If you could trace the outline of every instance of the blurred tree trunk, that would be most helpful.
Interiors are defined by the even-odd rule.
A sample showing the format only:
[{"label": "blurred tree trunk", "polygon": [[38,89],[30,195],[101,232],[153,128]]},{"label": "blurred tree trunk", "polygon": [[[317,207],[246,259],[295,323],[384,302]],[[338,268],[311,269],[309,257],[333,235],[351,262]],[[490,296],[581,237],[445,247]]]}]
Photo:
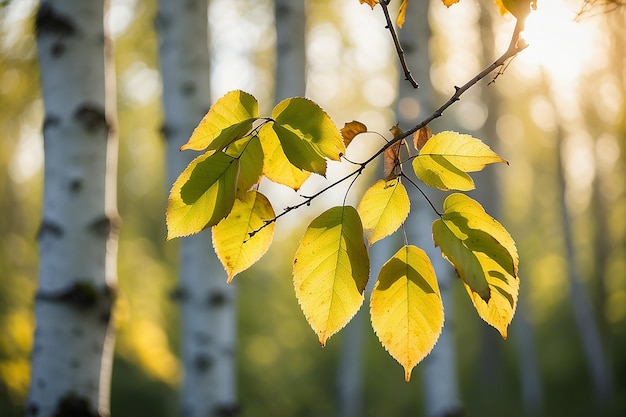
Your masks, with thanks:
[{"label": "blurred tree trunk", "polygon": [[[457,416],[462,415],[462,404],[460,399],[456,351],[453,334],[454,322],[454,315],[452,299],[452,268],[442,257],[439,249],[435,248],[432,239],[431,225],[435,217],[435,213],[417,190],[410,193],[412,204],[412,220],[405,224],[408,241],[425,250],[434,266],[437,275],[445,311],[445,325],[438,341],[433,350],[418,367],[423,381],[425,408],[425,416],[430,417]],[[397,114],[401,127],[410,127],[432,112],[433,89],[430,80],[430,72],[431,62],[429,48],[431,32],[428,14],[430,1],[419,1],[411,3],[407,9],[406,23],[400,33],[400,40],[405,50],[407,63],[419,85],[419,89],[415,90],[403,76],[400,77]],[[423,189],[437,208],[442,206],[442,201],[440,192]]]},{"label": "blurred tree trunk", "polygon": [[43,127],[45,159],[43,216],[38,236],[40,255],[39,285],[35,302],[36,327],[32,358],[31,384],[26,412],[27,416],[104,416],[109,414],[109,390],[114,336],[110,321],[115,291],[115,269],[117,245],[116,181],[117,145],[114,126],[114,109],[106,105],[116,102],[114,96],[105,101],[105,35],[103,27],[104,1],[56,0],[43,0],[36,18],[37,38],[45,116]]},{"label": "blurred tree trunk", "polygon": [[274,6],[276,30],[277,54],[276,58],[275,101],[279,102],[286,98],[294,96],[304,96],[306,84],[305,28],[306,24],[305,13],[305,0],[275,0]]},{"label": "blurred tree trunk", "polygon": [[[180,302],[183,376],[180,398],[180,415],[185,417],[230,416],[237,415],[235,370],[236,322],[235,297],[235,287],[226,284],[226,275],[212,248],[210,230],[180,240],[179,285],[174,297]],[[160,40],[159,52],[163,84],[164,125],[163,130],[167,144],[168,188],[197,154],[189,151],[180,152],[179,148],[187,141],[193,130],[209,108],[210,75],[209,66],[207,0],[193,0],[182,2],[175,0],[160,0],[156,24]]]},{"label": "blurred tree trunk", "polygon": [[579,259],[575,249],[572,233],[572,223],[570,214],[567,204],[567,182],[565,169],[563,144],[565,140],[565,132],[561,123],[557,132],[557,151],[556,160],[560,200],[558,204],[562,226],[563,239],[569,268],[568,279],[570,285],[571,299],[575,322],[578,329],[595,393],[597,410],[599,414],[603,407],[609,403],[612,398],[612,378],[606,357],[598,326],[595,319],[589,296],[583,283],[581,274],[577,265]]},{"label": "blurred tree trunk", "polygon": [[[529,416],[541,415],[543,407],[543,397],[540,376],[535,351],[533,328],[526,315],[526,301],[527,287],[522,280],[515,316],[511,326],[516,336],[523,405],[525,414]],[[482,326],[483,345],[481,363],[481,393],[483,403],[488,406],[494,393],[501,392],[503,380],[501,347],[502,338],[488,326]],[[481,98],[487,110],[487,119],[476,135],[498,153],[499,143],[496,127],[502,105],[502,99],[494,85],[483,85],[481,87]],[[499,218],[501,214],[501,186],[497,180],[495,166],[476,174],[478,187],[475,193],[486,211],[495,218]],[[492,14],[496,12],[489,0],[483,2],[479,19],[480,38],[482,42],[482,58],[481,67],[487,67],[496,57],[492,18]]]}]

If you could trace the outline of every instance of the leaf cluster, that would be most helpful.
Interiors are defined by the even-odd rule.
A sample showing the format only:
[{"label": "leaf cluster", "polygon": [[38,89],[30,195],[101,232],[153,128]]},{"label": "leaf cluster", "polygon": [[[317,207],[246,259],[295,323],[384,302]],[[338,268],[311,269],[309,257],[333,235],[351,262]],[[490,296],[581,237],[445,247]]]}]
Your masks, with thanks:
[{"label": "leaf cluster", "polygon": [[[427,124],[438,117],[468,89],[526,47],[519,37],[527,11],[536,4],[535,0],[496,0],[497,5],[519,18],[509,48],[503,55],[461,87],[456,87],[454,95],[431,115],[411,130],[403,132],[396,125],[390,129],[393,137],[369,158],[361,162],[347,161],[344,156],[347,147],[369,132],[366,125],[358,121],[347,122],[340,131],[327,113],[313,101],[300,97],[288,98],[276,105],[268,118],[259,116],[257,98],[240,90],[229,92],[215,102],[181,150],[203,151],[180,175],[171,188],[166,213],[168,239],[190,235],[211,228],[215,251],[231,282],[235,275],[249,268],[264,255],[272,242],[275,223],[280,217],[305,205],[343,181],[360,176],[366,166],[379,157],[383,159],[384,175],[368,187],[356,208],[345,204],[326,209],[307,226],[294,256],[292,273],[295,293],[305,317],[323,345],[349,322],[363,304],[366,285],[371,278],[368,247],[402,229],[409,216],[411,205],[405,182],[421,190],[402,168],[409,163],[416,178],[423,184],[445,191],[468,191],[476,187],[470,175],[494,163],[508,163],[479,140],[469,135],[446,131],[433,134]],[[438,216],[432,225],[433,242],[457,272],[479,316],[505,337],[516,308],[519,287],[517,250],[514,241],[502,225],[488,214],[478,202],[459,192],[454,192],[446,197],[441,212],[426,199]],[[410,244],[405,236],[405,243],[381,268],[370,297],[371,323],[381,343],[404,368],[407,382],[413,369],[433,348],[443,327],[444,311],[437,279],[432,263],[424,250]],[[268,198],[258,190],[262,178],[298,190],[312,174],[325,176],[328,162],[343,160],[355,165],[355,170],[291,207],[286,207],[277,215]],[[359,0],[373,7],[381,3],[388,23],[387,0]],[[397,24],[403,24],[408,0],[403,0]],[[412,134],[413,152],[406,142]],[[457,1],[442,0],[448,7]]]}]

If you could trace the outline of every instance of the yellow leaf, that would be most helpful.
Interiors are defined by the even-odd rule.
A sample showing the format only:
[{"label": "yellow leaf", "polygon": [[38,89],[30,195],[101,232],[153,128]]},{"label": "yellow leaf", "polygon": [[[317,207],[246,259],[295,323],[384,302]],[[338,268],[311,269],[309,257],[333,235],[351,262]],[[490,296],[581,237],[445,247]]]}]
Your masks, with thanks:
[{"label": "yellow leaf", "polygon": [[363,301],[363,293],[369,276],[369,259],[363,239],[363,228],[356,209],[350,206],[339,206],[327,210],[311,222],[301,240],[295,255],[293,269],[294,289],[299,303],[307,320],[317,335],[322,346],[326,343],[327,339],[345,326],[358,310]]},{"label": "yellow leaf", "polygon": [[422,148],[419,155],[413,159],[413,166],[416,176],[427,185],[444,190],[456,189],[466,191],[474,188],[474,182],[467,173],[481,170],[488,164],[499,162],[507,163],[481,141],[469,135],[452,132],[441,132],[431,137]]},{"label": "yellow leaf", "polygon": [[401,4],[400,5],[398,15],[396,21],[397,25],[401,28],[403,25],[405,21],[406,13],[406,9],[408,4],[408,0],[403,0]]},{"label": "yellow leaf", "polygon": [[367,128],[366,125],[358,121],[353,121],[351,122],[346,122],[343,127],[340,131],[342,136],[343,142],[347,148],[356,135],[367,132]]},{"label": "yellow leaf", "polygon": [[[323,158],[338,161],[341,155],[345,154],[345,147],[340,132],[328,114],[314,102],[308,99],[300,97],[294,97],[283,100],[272,109],[272,118],[274,122],[274,126],[283,147],[284,152],[293,164],[302,168],[299,163],[305,164],[316,153]],[[287,130],[290,134],[284,139],[280,134]],[[323,175],[324,172],[313,171]],[[300,154],[306,152],[306,156]]]},{"label": "yellow leaf", "polygon": [[418,130],[414,135],[414,146],[417,151],[421,150],[428,140],[433,136],[430,127],[427,125]]},{"label": "yellow leaf", "polygon": [[382,267],[371,295],[370,310],[372,326],[382,344],[392,356],[405,368],[405,381],[409,381],[412,369],[431,351],[439,337],[444,323],[443,305],[434,269],[428,257],[424,251],[414,246],[404,246],[388,261]]},{"label": "yellow leaf", "polygon": [[267,124],[260,129],[258,134],[261,141],[264,156],[263,167],[263,173],[267,178],[276,183],[285,185],[297,191],[310,176],[310,172],[301,170],[290,162],[283,151],[279,140],[271,125]]},{"label": "yellow leaf", "polygon": [[216,224],[230,212],[235,200],[237,177],[240,161],[222,152],[212,153],[206,153],[193,160],[181,174],[173,185],[168,200],[166,211],[166,219],[168,232],[167,239],[193,234]]},{"label": "yellow leaf", "polygon": [[397,230],[407,217],[410,210],[410,201],[405,188],[398,177],[388,180],[381,179],[374,183],[366,192],[361,200],[357,210],[362,220],[368,242],[370,246],[379,240],[391,234]]},{"label": "yellow leaf", "polygon": [[258,104],[255,98],[251,95],[245,92],[238,90],[227,92],[223,97],[216,101],[195,129],[187,143],[181,147],[181,150],[202,150],[207,148],[210,150],[220,150],[227,146],[234,141],[245,136],[251,130],[253,122],[258,118]]},{"label": "yellow leaf", "polygon": [[531,10],[531,9],[535,10],[537,6],[537,0],[495,0],[495,2],[499,8],[502,15],[508,11],[509,12],[518,19],[523,20],[527,17]]},{"label": "yellow leaf", "polygon": [[238,190],[244,192],[248,190],[259,182],[262,176],[264,155],[258,136],[250,137],[248,137],[237,140],[230,145],[225,151],[228,155],[239,159],[240,166],[239,170],[237,186]]},{"label": "yellow leaf", "polygon": [[454,4],[459,2],[459,0],[442,0],[443,4],[447,7],[449,7],[453,5]]},{"label": "yellow leaf", "polygon": [[[238,273],[247,269],[263,256],[271,244],[275,223],[266,224],[266,222],[275,218],[275,213],[268,199],[262,194],[256,191],[248,191],[236,200],[229,215],[212,228],[213,245],[217,255],[228,275],[228,283]],[[258,230],[251,238],[250,233],[257,231]]]},{"label": "yellow leaf", "polygon": [[364,4],[365,3],[369,5],[372,9],[376,6],[375,5],[379,3],[379,0],[359,0],[360,4]]},{"label": "yellow leaf", "polygon": [[486,213],[480,204],[465,195],[457,193],[449,196],[444,203],[444,215],[433,223],[433,237],[436,245],[441,248],[443,256],[450,261],[463,281],[467,291],[480,317],[499,331],[503,337],[507,338],[507,328],[513,317],[517,303],[519,284],[517,276],[519,258],[514,241],[502,225]]},{"label": "yellow leaf", "polygon": [[491,291],[491,296],[487,302],[480,297],[477,293],[473,292],[468,285],[464,283],[466,290],[473,304],[479,315],[484,321],[498,330],[503,338],[507,339],[507,329],[513,318],[516,308],[518,298],[519,286],[519,278],[512,276],[497,263],[483,253],[477,252],[476,255],[483,268],[488,271],[487,280]]}]

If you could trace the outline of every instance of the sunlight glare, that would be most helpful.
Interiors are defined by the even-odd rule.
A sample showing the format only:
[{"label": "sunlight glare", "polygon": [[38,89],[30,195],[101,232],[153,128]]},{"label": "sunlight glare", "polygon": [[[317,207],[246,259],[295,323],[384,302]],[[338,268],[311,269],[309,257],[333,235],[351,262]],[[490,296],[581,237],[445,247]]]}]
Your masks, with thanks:
[{"label": "sunlight glare", "polygon": [[590,67],[598,57],[595,39],[598,35],[598,30],[595,22],[591,21],[575,22],[576,11],[566,5],[565,0],[555,0],[548,2],[542,2],[536,11],[530,14],[526,23],[526,29],[523,33],[523,36],[530,46],[517,58],[523,62],[525,67],[542,67],[550,78],[564,82],[573,82]]}]

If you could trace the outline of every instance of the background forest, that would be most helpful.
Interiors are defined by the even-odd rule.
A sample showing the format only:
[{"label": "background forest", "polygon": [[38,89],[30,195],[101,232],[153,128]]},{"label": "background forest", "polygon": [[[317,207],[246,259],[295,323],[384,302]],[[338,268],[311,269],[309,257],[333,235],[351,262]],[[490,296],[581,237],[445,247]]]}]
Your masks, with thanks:
[{"label": "background forest", "polygon": [[[578,0],[544,0],[528,19],[525,37],[531,45],[512,61],[494,83],[481,82],[432,125],[433,131],[459,130],[481,138],[511,163],[475,176],[480,200],[510,231],[519,248],[521,290],[518,309],[506,341],[478,318],[461,285],[453,280],[451,304],[445,307],[453,330],[461,400],[468,416],[626,415],[626,37],[626,10],[597,3],[576,19],[584,4]],[[114,37],[118,95],[119,149],[118,208],[123,221],[119,243],[118,296],[115,315],[117,330],[110,410],[116,416],[177,416],[177,390],[181,379],[179,314],[176,303],[178,242],[165,242],[166,146],[163,136],[162,89],[155,24],[156,0],[112,0],[105,21]],[[41,220],[43,172],[42,105],[34,28],[37,0],[0,0],[0,388],[0,417],[21,416],[29,386],[34,320],[33,305],[38,273],[37,231]],[[311,213],[300,211],[280,220],[273,245],[263,260],[235,279],[237,314],[237,394],[242,416],[339,416],[345,343],[356,333],[341,332],[322,349],[295,300],[291,278],[292,255]],[[355,119],[366,123],[369,129],[383,133],[400,120],[416,121],[424,104],[401,95],[403,78],[381,13],[353,0],[318,0],[306,2],[306,94],[329,113],[338,126]],[[272,0],[210,0],[209,5],[209,35],[211,55],[211,102],[233,88],[249,91],[259,99],[262,114],[268,114],[275,100],[276,34]],[[500,16],[490,0],[463,1],[449,9],[432,0],[428,17],[431,27],[428,74],[413,69],[418,83],[431,81],[434,107],[506,49],[514,19]],[[404,383],[402,368],[384,351],[368,324],[360,321],[361,354],[362,408],[364,416],[424,415],[419,364],[410,383]],[[277,187],[273,202],[278,209],[295,193]]]}]

